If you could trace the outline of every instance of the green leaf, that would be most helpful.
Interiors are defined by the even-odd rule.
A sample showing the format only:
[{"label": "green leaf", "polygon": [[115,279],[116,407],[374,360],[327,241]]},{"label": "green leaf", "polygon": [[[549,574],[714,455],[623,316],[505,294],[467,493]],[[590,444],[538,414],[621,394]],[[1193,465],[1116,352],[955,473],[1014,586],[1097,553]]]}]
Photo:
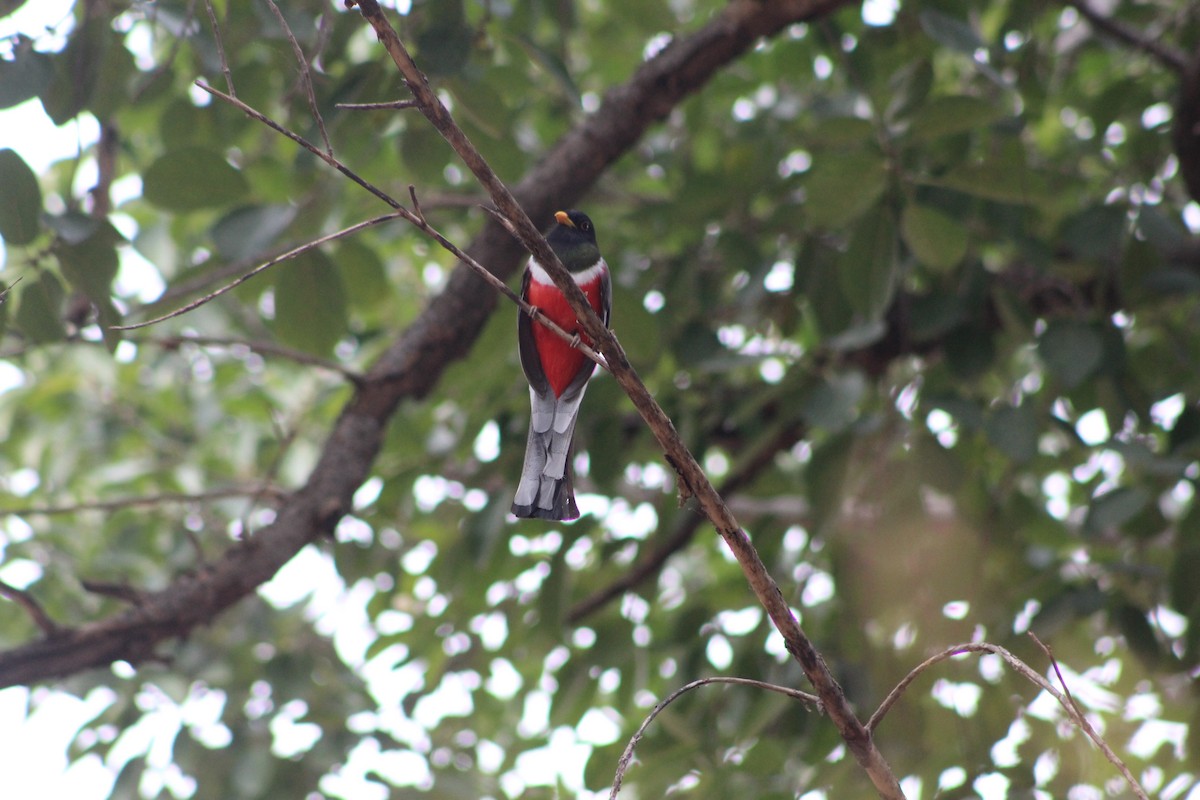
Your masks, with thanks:
[{"label": "green leaf", "polygon": [[415,178],[428,182],[439,182],[443,180],[443,171],[452,152],[445,140],[430,125],[408,125],[400,135],[400,152],[405,164]]},{"label": "green leaf", "polygon": [[978,377],[990,367],[995,357],[995,345],[993,333],[987,329],[977,324],[965,324],[947,335],[944,346],[948,365],[957,377],[966,380]]},{"label": "green leaf", "polygon": [[905,242],[920,262],[937,271],[949,270],[958,264],[966,254],[968,241],[966,229],[960,222],[931,207],[912,202],[906,205],[902,213],[901,228]]},{"label": "green leaf", "polygon": [[1047,196],[1047,188],[1044,178],[1030,170],[1027,166],[1018,164],[1007,164],[1002,161],[960,164],[942,177],[925,181],[929,184],[959,191],[973,196],[995,201],[1020,205],[1037,203]]},{"label": "green leaf", "polygon": [[995,410],[985,419],[984,428],[989,440],[999,449],[1015,462],[1024,463],[1033,459],[1037,453],[1038,430],[1037,423],[1032,407],[1026,402],[1017,407],[1003,406]]},{"label": "green leaf", "polygon": [[0,236],[10,245],[24,245],[33,241],[39,233],[39,220],[42,210],[42,196],[36,175],[16,152],[10,149],[2,149],[0,153],[0,197]]},{"label": "green leaf", "polygon": [[929,58],[923,58],[901,68],[889,81],[890,97],[887,110],[887,119],[903,118],[924,103],[933,85],[933,70]]},{"label": "green leaf", "polygon": [[880,318],[891,302],[897,283],[897,271],[895,227],[890,212],[882,208],[877,208],[867,214],[855,224],[849,245],[837,273],[845,296],[854,310],[868,320]]},{"label": "green leaf", "polygon": [[702,323],[694,321],[683,326],[674,342],[674,354],[682,366],[689,367],[701,366],[713,360],[729,355],[729,351],[721,344],[714,331]]},{"label": "green leaf", "polygon": [[866,391],[866,381],[862,373],[853,370],[832,376],[817,383],[807,394],[801,402],[801,410],[806,420],[811,426],[831,431],[839,431],[851,424],[857,416],[857,407]]},{"label": "green leaf", "polygon": [[1069,219],[1064,225],[1059,238],[1066,247],[1077,257],[1115,263],[1121,252],[1127,229],[1126,209],[1120,206],[1109,205],[1091,207]]},{"label": "green leaf", "polygon": [[258,258],[264,260],[266,251],[295,218],[296,210],[293,206],[271,205],[257,205],[236,208],[224,216],[213,226],[212,237],[218,252],[226,259],[236,261]]},{"label": "green leaf", "polygon": [[[89,235],[78,241],[63,236],[56,244],[54,250],[64,275],[73,287],[87,296],[96,309],[99,325],[106,344],[111,351],[121,339],[120,332],[112,330],[112,326],[120,324],[121,317],[111,299],[112,283],[118,271],[119,261],[117,246],[125,240],[108,221],[93,220],[94,224]],[[81,221],[68,221],[58,217],[58,226],[72,234],[77,234],[87,228]],[[63,216],[68,219],[79,215],[77,211]]]},{"label": "green leaf", "polygon": [[63,274],[74,287],[82,291],[93,301],[108,300],[111,290],[111,284],[116,274],[119,264],[116,246],[125,240],[108,222],[98,222],[91,234],[77,243],[63,239],[56,243],[54,251],[62,268]]},{"label": "green leaf", "polygon": [[217,151],[201,147],[187,147],[168,152],[150,165],[143,177],[143,195],[148,202],[169,211],[184,212],[225,205],[244,199],[249,189],[243,176]]},{"label": "green leaf", "polygon": [[968,95],[954,95],[935,98],[916,113],[908,130],[908,137],[916,142],[923,142],[954,134],[982,129],[1006,115],[1005,109],[999,104]]},{"label": "green leaf", "polygon": [[61,125],[73,118],[88,105],[98,81],[100,71],[99,67],[105,60],[107,51],[115,34],[112,30],[109,20],[99,14],[88,19],[79,30],[71,35],[65,48],[59,53],[53,56],[54,70],[53,78],[41,96],[42,104],[47,114],[56,125]]},{"label": "green leaf", "polygon": [[1139,210],[1136,223],[1137,229],[1148,242],[1161,250],[1170,251],[1177,249],[1186,242],[1190,241],[1190,237],[1186,229],[1179,223],[1178,219],[1167,214],[1156,206],[1145,204]]},{"label": "green leaf", "polygon": [[341,277],[332,261],[320,251],[309,251],[281,265],[283,270],[275,288],[275,331],[284,343],[305,351],[321,355],[329,353],[337,341],[347,332],[347,309],[345,292]]},{"label": "green leaf", "polygon": [[1148,620],[1145,611],[1129,602],[1121,602],[1110,614],[1131,650],[1149,664],[1155,665],[1162,659],[1163,653],[1158,636]]},{"label": "green leaf", "polygon": [[917,14],[921,27],[931,38],[952,50],[971,55],[984,46],[983,42],[974,29],[965,21],[930,8],[924,8]]},{"label": "green leaf", "polygon": [[33,40],[18,34],[13,45],[13,57],[11,61],[0,59],[0,109],[9,108],[41,94],[49,84],[53,76],[53,62],[49,55],[33,50]]},{"label": "green leaf", "polygon": [[1090,534],[1097,534],[1119,529],[1139,514],[1151,500],[1149,493],[1141,487],[1119,487],[1093,499],[1084,522],[1084,531]]},{"label": "green leaf", "polygon": [[428,23],[416,31],[415,38],[418,62],[428,74],[437,76],[457,74],[464,69],[470,56],[475,35],[475,29],[465,21],[462,0],[441,0],[441,2],[426,4]]},{"label": "green leaf", "polygon": [[360,240],[351,238],[339,242],[333,256],[342,277],[349,301],[354,308],[369,309],[387,299],[391,290],[384,264],[375,250],[363,244]]},{"label": "green leaf", "polygon": [[882,158],[876,153],[869,151],[846,153],[825,153],[817,157],[807,179],[806,213],[815,226],[829,228],[840,227],[862,214],[879,200],[887,184],[887,171]]},{"label": "green leaf", "polygon": [[77,210],[69,210],[60,215],[47,215],[44,219],[46,223],[62,242],[73,245],[79,244],[85,241],[95,233],[102,223],[96,218]]},{"label": "green leaf", "polygon": [[855,438],[852,433],[844,432],[830,438],[814,448],[812,456],[804,474],[807,493],[812,511],[812,530],[819,533],[828,521],[835,519],[842,506],[844,482],[851,462],[851,451]]},{"label": "green leaf", "polygon": [[1075,388],[1100,367],[1104,352],[1104,338],[1093,326],[1075,320],[1055,320],[1049,324],[1038,340],[1038,354],[1049,369],[1067,389]]},{"label": "green leaf", "polygon": [[45,271],[35,280],[22,283],[16,292],[19,298],[14,325],[33,342],[40,344],[62,340],[65,336],[65,328],[63,322],[63,310],[64,290],[58,279],[50,271]]}]

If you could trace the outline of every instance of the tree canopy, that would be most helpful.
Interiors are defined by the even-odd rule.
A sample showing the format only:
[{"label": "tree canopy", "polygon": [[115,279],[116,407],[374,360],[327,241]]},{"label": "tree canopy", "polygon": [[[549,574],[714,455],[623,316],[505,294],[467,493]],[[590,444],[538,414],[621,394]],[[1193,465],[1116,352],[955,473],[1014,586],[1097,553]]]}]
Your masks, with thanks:
[{"label": "tree canopy", "polygon": [[[839,0],[417,0],[381,11],[423,74],[406,73],[373,16],[376,3],[84,0],[50,30],[0,42],[0,109],[34,101],[55,124],[93,119],[98,134],[38,175],[27,151],[0,149],[0,378],[0,686],[41,686],[87,699],[95,715],[75,734],[70,758],[109,777],[112,797],[339,797],[524,798],[606,796],[620,768],[622,797],[895,797],[879,778],[890,770],[905,797],[1199,797],[1200,506],[1200,8],[1167,0],[915,0],[901,4]],[[613,333],[648,392],[636,395],[620,363],[594,377],[575,432],[580,521],[548,524],[509,516],[528,423],[528,394],[516,351],[516,306],[463,259],[514,285],[531,241],[502,201],[503,186],[543,231],[560,208],[585,209],[613,274]],[[692,682],[721,675],[807,692],[814,674],[831,676],[820,708],[758,685],[706,683],[678,696],[646,724],[631,763],[621,753],[657,704]],[[726,502],[728,517],[663,437],[670,427]],[[800,623],[810,655],[777,619],[780,607]],[[762,576],[748,569],[743,542],[761,557]],[[655,401],[672,425],[646,423]],[[53,693],[29,694],[30,714]]]}]

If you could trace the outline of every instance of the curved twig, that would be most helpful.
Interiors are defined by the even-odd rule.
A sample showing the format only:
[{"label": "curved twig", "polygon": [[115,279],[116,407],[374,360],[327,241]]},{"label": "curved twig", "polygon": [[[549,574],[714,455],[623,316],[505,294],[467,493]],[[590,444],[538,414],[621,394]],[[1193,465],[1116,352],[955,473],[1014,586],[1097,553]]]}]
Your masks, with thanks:
[{"label": "curved twig", "polygon": [[[867,729],[873,732],[884,717],[913,682],[923,673],[934,665],[958,655],[969,653],[988,653],[1000,656],[1013,670],[1055,698],[1063,708],[1073,723],[1084,732],[1123,776],[1136,796],[1142,800],[1148,800],[1148,796],[1128,768],[1091,725],[1069,695],[1059,691],[1052,683],[1004,647],[984,642],[957,644],[927,659],[909,672],[892,690],[866,724]],[[1065,690],[1066,684],[1048,648],[1034,635],[1029,634],[1048,656]]]},{"label": "curved twig", "polygon": [[631,764],[636,746],[643,737],[646,730],[656,717],[669,705],[684,694],[694,689],[711,684],[729,684],[754,687],[782,694],[810,705],[819,711],[823,711],[823,705],[819,697],[805,692],[757,680],[735,677],[716,676],[693,681],[676,690],[656,705],[630,740],[618,761],[609,800],[615,800],[620,790],[626,772]]}]

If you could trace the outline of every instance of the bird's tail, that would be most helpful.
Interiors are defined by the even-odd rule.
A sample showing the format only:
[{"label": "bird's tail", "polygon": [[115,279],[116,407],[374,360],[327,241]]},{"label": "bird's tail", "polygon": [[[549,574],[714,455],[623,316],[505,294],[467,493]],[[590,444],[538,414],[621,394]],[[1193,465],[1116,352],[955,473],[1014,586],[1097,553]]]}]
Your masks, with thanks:
[{"label": "bird's tail", "polygon": [[574,496],[571,465],[573,425],[569,431],[558,433],[552,428],[539,434],[531,424],[522,473],[511,510],[518,517],[566,521],[580,517]]},{"label": "bird's tail", "polygon": [[559,398],[551,391],[539,392],[531,385],[530,390],[531,416],[529,432],[521,477],[511,510],[516,516],[564,521],[580,517],[574,495],[571,465],[575,426],[590,370],[575,380]]}]

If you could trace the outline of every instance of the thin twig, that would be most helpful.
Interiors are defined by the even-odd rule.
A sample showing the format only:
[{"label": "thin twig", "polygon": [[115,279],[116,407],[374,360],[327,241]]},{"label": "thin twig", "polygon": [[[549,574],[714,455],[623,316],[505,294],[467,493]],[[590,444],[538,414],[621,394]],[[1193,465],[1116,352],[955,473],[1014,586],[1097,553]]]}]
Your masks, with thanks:
[{"label": "thin twig", "polygon": [[385,192],[371,184],[346,166],[331,154],[322,150],[297,134],[281,125],[231,94],[223,93],[201,80],[197,80],[193,84],[202,90],[236,107],[249,116],[295,142],[333,167],[357,184],[397,211],[401,209],[401,204]]},{"label": "thin twig", "polygon": [[245,340],[236,338],[192,335],[179,335],[160,337],[143,337],[129,339],[134,344],[144,344],[157,346],[170,350],[189,344],[204,347],[213,347],[230,348],[243,347],[255,353],[277,356],[302,364],[313,366],[339,373],[352,383],[359,384],[364,379],[361,374],[337,362],[270,342]]},{"label": "thin twig", "polygon": [[0,595],[16,603],[22,607],[45,636],[50,637],[62,630],[61,626],[54,622],[31,594],[24,590],[19,589],[3,581],[0,581]]},{"label": "thin twig", "polygon": [[[188,4],[181,24],[179,29],[186,35],[170,36],[170,48],[165,58],[148,73],[144,73],[139,87],[134,90],[132,96],[133,105],[137,105],[146,92],[156,85],[160,77],[170,69],[187,38],[186,34],[195,20],[195,10],[196,0],[188,0]],[[216,22],[210,5],[210,20],[215,31]],[[151,12],[149,18],[154,21],[155,12]]]},{"label": "thin twig", "polygon": [[[892,690],[866,724],[867,730],[873,733],[884,717],[912,683],[924,672],[933,666],[952,657],[968,653],[989,653],[1000,656],[1013,670],[1055,698],[1064,709],[1071,721],[1085,733],[1124,777],[1134,794],[1141,800],[1149,800],[1145,792],[1124,763],[1097,733],[1071,699],[1058,690],[1043,676],[1004,647],[984,642],[955,645],[927,659],[909,672]],[[1031,633],[1035,641],[1042,643]]]},{"label": "thin twig", "polygon": [[269,495],[278,500],[287,495],[283,490],[267,486],[258,486],[251,488],[236,488],[218,489],[194,494],[169,492],[152,495],[137,496],[56,506],[35,506],[12,508],[0,508],[0,517],[15,516],[54,516],[80,513],[91,511],[114,511],[128,508],[183,503],[201,503],[217,500],[242,497],[249,495]]},{"label": "thin twig", "polygon": [[711,684],[728,684],[748,686],[782,694],[810,705],[820,711],[824,710],[820,698],[812,694],[782,686],[745,678],[717,676],[696,680],[676,690],[654,707],[627,745],[619,760],[609,800],[615,800],[620,790],[624,776],[632,761],[635,749],[648,727],[663,710],[682,695],[694,689]]},{"label": "thin twig", "polygon": [[1033,631],[1028,634],[1046,655],[1063,689],[1064,696],[1058,696],[1059,701],[1066,709],[1076,723],[1097,746],[1121,773],[1137,796],[1143,800],[1148,800],[1147,795],[1124,763],[1094,729],[1072,695],[1059,667],[1058,663],[1050,648],[1039,639]]},{"label": "thin twig", "polygon": [[229,97],[237,97],[230,68],[224,50],[218,22],[211,0],[204,0],[212,29],[220,65],[226,82]]},{"label": "thin twig", "polygon": [[311,73],[308,61],[299,43],[274,0],[266,0],[281,27],[292,46],[301,74],[300,79],[306,94],[311,113],[318,128],[325,146],[325,151],[328,155],[333,156],[333,149],[322,117],[319,111],[311,78]]},{"label": "thin twig", "polygon": [[322,245],[345,237],[371,227],[406,216],[407,212],[399,211],[361,222],[333,233],[308,242],[262,264],[228,284],[171,312],[147,321],[121,326],[113,326],[113,330],[132,330],[151,326],[187,313],[213,300],[239,286],[274,265],[314,249]]},{"label": "thin twig", "polygon": [[417,107],[417,102],[414,100],[400,100],[398,101],[362,103],[338,103],[334,106],[339,109],[352,110],[400,110],[409,109]]},{"label": "thin twig", "polygon": [[22,280],[24,276],[19,276],[2,290],[0,290],[0,304],[3,304],[7,299],[7,297],[12,288]]},{"label": "thin twig", "polygon": [[[196,81],[198,87],[242,110],[246,114],[295,142],[327,163],[394,209],[394,213],[356,225],[282,254],[220,289],[168,314],[146,322],[114,329],[125,330],[148,326],[188,312],[239,285],[263,270],[281,261],[306,251],[320,244],[397,217],[403,218],[434,239],[445,249],[466,264],[497,290],[514,302],[525,312],[566,341],[572,342],[581,353],[606,369],[607,363],[594,349],[583,343],[576,343],[576,337],[543,316],[498,278],[446,238],[423,218],[405,208],[396,200],[364,179],[331,154],[324,152],[308,141],[235,97],[223,93],[200,81]],[[410,185],[410,195],[415,195],[415,188]]]}]

